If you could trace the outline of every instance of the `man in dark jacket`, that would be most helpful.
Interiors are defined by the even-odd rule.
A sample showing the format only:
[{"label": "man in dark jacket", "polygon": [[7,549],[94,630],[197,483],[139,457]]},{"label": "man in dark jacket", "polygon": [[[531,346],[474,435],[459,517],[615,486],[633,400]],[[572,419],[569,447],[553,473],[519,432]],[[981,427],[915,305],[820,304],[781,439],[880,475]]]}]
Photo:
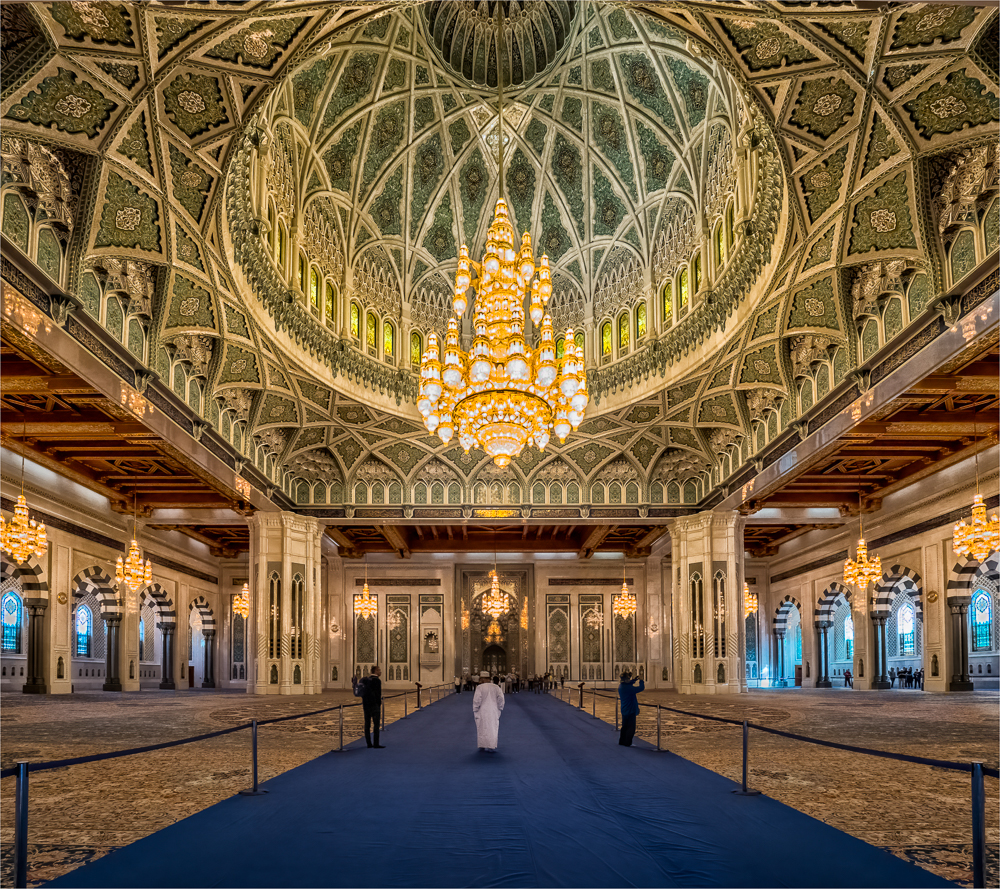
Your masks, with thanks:
[{"label": "man in dark jacket", "polygon": [[[369,676],[362,680],[362,701],[364,716],[364,733],[368,748],[385,748],[379,742],[380,718],[382,699],[380,674],[381,675],[380,667],[374,665]],[[372,741],[371,728],[374,723],[374,744]]]},{"label": "man in dark jacket", "polygon": [[622,720],[619,745],[631,747],[636,729],[636,722],[639,711],[639,706],[637,702],[637,693],[644,691],[644,680],[638,680],[638,688],[633,684],[637,681],[626,671],[621,674],[621,680],[618,691],[621,703],[621,714]]}]

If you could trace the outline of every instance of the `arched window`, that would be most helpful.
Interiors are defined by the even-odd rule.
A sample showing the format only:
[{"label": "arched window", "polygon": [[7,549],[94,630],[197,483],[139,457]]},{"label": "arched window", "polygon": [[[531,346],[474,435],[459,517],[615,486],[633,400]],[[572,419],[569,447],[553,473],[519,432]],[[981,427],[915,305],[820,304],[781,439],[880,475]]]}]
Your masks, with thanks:
[{"label": "arched window", "polygon": [[565,336],[559,336],[556,340],[555,349],[556,347],[556,356],[557,360],[561,360],[565,354]]},{"label": "arched window", "polygon": [[15,592],[7,592],[0,601],[0,612],[2,612],[3,632],[2,650],[20,654],[23,619],[23,612],[21,599]]},{"label": "arched window", "polygon": [[309,294],[311,305],[318,311],[320,302],[320,277],[317,269],[315,267],[310,270],[310,287]]},{"label": "arched window", "polygon": [[415,369],[419,368],[421,363],[423,350],[422,347],[422,338],[420,332],[412,331],[410,338],[410,358],[411,366]]},{"label": "arched window", "polygon": [[576,332],[574,336],[574,340],[579,352],[580,357],[582,361],[584,353],[585,335],[582,330]]},{"label": "arched window", "polygon": [[726,262],[727,254],[727,248],[724,224],[720,221],[715,233],[715,244],[716,250],[715,259],[717,267],[721,269]]},{"label": "arched window", "polygon": [[688,270],[685,266],[681,271],[679,279],[679,313],[682,314],[687,311],[689,300],[689,279]]},{"label": "arched window", "polygon": [[645,336],[647,331],[647,309],[645,301],[641,301],[637,306],[635,323],[636,329],[636,339],[638,340]]},{"label": "arched window", "polygon": [[368,312],[366,320],[366,344],[368,352],[373,355],[377,355],[377,319],[373,312]]},{"label": "arched window", "polygon": [[845,619],[844,624],[844,632],[846,652],[848,658],[853,658],[854,638],[854,624],[852,616],[848,615]]},{"label": "arched window", "polygon": [[629,349],[630,334],[629,329],[629,318],[627,313],[620,315],[618,322],[618,336],[619,350],[621,354],[626,353]]},{"label": "arched window", "polygon": [[394,337],[394,325],[389,322],[383,322],[383,359],[390,362],[394,361],[395,340]]},{"label": "arched window", "polygon": [[144,655],[145,655],[144,649],[145,625],[144,620],[140,617],[139,624],[139,661],[141,662],[145,659]]},{"label": "arched window", "polygon": [[277,253],[278,263],[282,273],[285,274],[286,270],[285,265],[286,261],[287,243],[287,233],[283,224],[279,222],[278,226],[277,249]]},{"label": "arched window", "polygon": [[612,352],[612,327],[610,322],[605,322],[601,328],[601,349],[602,359],[610,359]]},{"label": "arched window", "polygon": [[972,651],[978,651],[990,650],[992,646],[992,602],[990,594],[980,588],[973,597],[970,611],[972,623]]},{"label": "arched window", "polygon": [[694,273],[694,289],[695,293],[700,291],[702,284],[702,265],[701,254],[699,253],[695,255],[693,263]]},{"label": "arched window", "polygon": [[897,617],[897,622],[899,641],[899,655],[908,656],[915,654],[915,612],[912,604],[906,603],[899,610]]},{"label": "arched window", "polygon": [[325,319],[327,326],[333,327],[335,323],[335,313],[334,309],[335,303],[335,297],[333,285],[327,281],[325,288]]},{"label": "arched window", "polygon": [[304,254],[299,255],[297,274],[297,285],[299,290],[304,293],[306,291],[307,281],[307,261]]},{"label": "arched window", "polygon": [[276,242],[276,235],[275,218],[273,205],[268,204],[267,212],[268,232],[268,237],[269,243],[273,252]]},{"label": "arched window", "polygon": [[352,302],[350,306],[350,325],[351,335],[356,338],[360,338],[360,309],[357,304]]},{"label": "arched window", "polygon": [[668,326],[672,323],[673,307],[673,289],[671,281],[667,281],[664,286],[662,293],[663,321],[664,327]]},{"label": "arched window", "polygon": [[735,238],[734,209],[734,205],[730,202],[727,212],[727,233],[729,245],[732,246],[734,242]]},{"label": "arched window", "polygon": [[74,652],[77,657],[91,657],[93,634],[93,616],[90,608],[85,605],[78,605],[76,612],[76,619],[75,624],[76,636]]}]

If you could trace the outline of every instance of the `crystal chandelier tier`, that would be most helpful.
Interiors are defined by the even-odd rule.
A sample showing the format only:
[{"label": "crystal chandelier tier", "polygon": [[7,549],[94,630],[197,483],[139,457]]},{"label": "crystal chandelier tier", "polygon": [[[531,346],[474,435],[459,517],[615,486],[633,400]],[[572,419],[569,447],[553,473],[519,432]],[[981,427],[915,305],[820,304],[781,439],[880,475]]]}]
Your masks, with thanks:
[{"label": "crystal chandelier tier", "polygon": [[136,505],[134,500],[133,535],[127,557],[124,561],[120,555],[117,559],[116,568],[116,585],[120,587],[123,583],[131,593],[135,593],[141,588],[149,585],[152,581],[151,563],[148,559],[143,562],[142,553],[137,542],[136,518],[135,509]]},{"label": "crystal chandelier tier", "polygon": [[953,545],[955,553],[961,556],[972,557],[982,564],[993,550],[1000,550],[1000,520],[996,514],[988,518],[982,494],[978,493],[974,496],[971,519],[969,525],[963,520],[954,526]]},{"label": "crystal chandelier tier", "polygon": [[234,614],[239,616],[244,620],[248,619],[250,608],[250,593],[248,583],[244,583],[243,587],[240,593],[234,597],[232,608]]},{"label": "crystal chandelier tier", "polygon": [[22,492],[18,497],[13,516],[9,526],[0,515],[0,548],[16,563],[21,564],[26,563],[31,556],[41,557],[47,549],[47,537],[45,525],[29,518],[28,508],[25,497]]},{"label": "crystal chandelier tier", "polygon": [[744,610],[746,614],[756,614],[758,610],[758,598],[756,593],[750,591],[748,584],[745,582],[743,586],[744,600]]},{"label": "crystal chandelier tier", "polygon": [[[529,232],[523,234],[519,250],[515,246],[515,233],[504,197],[502,82],[499,78],[499,195],[481,263],[471,259],[467,245],[460,246],[452,309],[460,318],[467,308],[470,287],[475,293],[474,339],[468,352],[461,347],[458,319],[450,318],[442,347],[437,334],[431,333],[421,362],[418,407],[427,429],[447,445],[455,435],[466,452],[478,445],[500,466],[504,467],[531,442],[542,451],[554,433],[562,441],[579,426],[589,401],[582,350],[576,346],[573,328],[566,331],[564,353],[558,358],[551,316],[544,311],[553,291],[547,254],[542,256],[536,268]],[[525,336],[525,300],[532,323],[539,326],[538,344],[531,349]],[[497,17],[498,29],[502,28],[502,13]]]},{"label": "crystal chandelier tier", "polygon": [[494,621],[507,612],[509,606],[508,597],[500,588],[499,576],[495,569],[490,572],[491,582],[490,590],[484,594],[482,602],[482,611],[492,617]]},{"label": "crystal chandelier tier", "polygon": [[354,603],[354,611],[357,616],[364,618],[370,618],[376,614],[378,610],[378,601],[377,596],[371,595],[368,582],[367,563],[365,564],[365,582],[362,588],[362,592],[360,597],[356,596]]},{"label": "crystal chandelier tier", "polygon": [[613,612],[615,616],[627,619],[636,613],[637,607],[637,602],[635,597],[629,590],[625,578],[625,568],[623,565],[623,583],[620,595],[614,599],[613,606]]},{"label": "crystal chandelier tier", "polygon": [[864,590],[868,584],[882,577],[882,570],[880,558],[876,553],[869,558],[867,545],[863,535],[863,508],[859,476],[858,481],[859,522],[859,537],[855,561],[848,557],[844,564],[843,580],[845,584],[857,586],[860,590]]}]

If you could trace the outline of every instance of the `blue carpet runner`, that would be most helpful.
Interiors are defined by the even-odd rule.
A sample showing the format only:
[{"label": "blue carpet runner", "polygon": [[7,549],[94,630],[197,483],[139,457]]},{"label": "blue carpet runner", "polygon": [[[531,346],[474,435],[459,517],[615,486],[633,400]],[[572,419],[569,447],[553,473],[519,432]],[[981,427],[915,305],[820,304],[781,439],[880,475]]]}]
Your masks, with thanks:
[{"label": "blue carpet runner", "polygon": [[[47,884],[55,887],[445,887],[478,886],[663,887],[914,887],[951,885],[936,876],[764,796],[736,797],[732,781],[638,740],[633,748],[619,747],[613,728],[550,696],[510,695],[501,719],[499,752],[492,755],[476,751],[471,693],[448,697],[388,727],[384,750],[367,750],[362,739],[342,753],[332,752],[266,782],[267,796],[230,798]],[[280,743],[280,736],[261,729],[261,745]]]}]

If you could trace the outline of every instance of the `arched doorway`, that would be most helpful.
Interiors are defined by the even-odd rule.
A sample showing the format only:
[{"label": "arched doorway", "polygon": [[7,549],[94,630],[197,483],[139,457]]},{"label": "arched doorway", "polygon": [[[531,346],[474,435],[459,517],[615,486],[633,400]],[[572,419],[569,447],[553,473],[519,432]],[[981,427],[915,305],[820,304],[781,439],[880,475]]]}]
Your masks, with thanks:
[{"label": "arched doorway", "polygon": [[799,604],[793,597],[787,597],[776,609],[774,621],[774,630],[777,642],[775,678],[772,685],[778,687],[802,686],[802,638],[801,613]]},{"label": "arched doorway", "polygon": [[491,644],[484,649],[482,656],[482,661],[483,669],[487,671],[492,675],[501,674],[506,674],[507,670],[507,653],[505,649],[499,645],[495,644]]},{"label": "arched doorway", "polygon": [[[885,655],[885,664],[879,659],[878,675],[874,679],[878,688],[918,687],[911,677],[923,667],[923,619],[921,577],[913,570],[903,565],[894,565],[883,577],[876,587],[873,616],[876,630],[876,646],[879,646],[879,633],[884,634],[881,645]],[[902,672],[908,678],[902,681],[898,678]]]}]

